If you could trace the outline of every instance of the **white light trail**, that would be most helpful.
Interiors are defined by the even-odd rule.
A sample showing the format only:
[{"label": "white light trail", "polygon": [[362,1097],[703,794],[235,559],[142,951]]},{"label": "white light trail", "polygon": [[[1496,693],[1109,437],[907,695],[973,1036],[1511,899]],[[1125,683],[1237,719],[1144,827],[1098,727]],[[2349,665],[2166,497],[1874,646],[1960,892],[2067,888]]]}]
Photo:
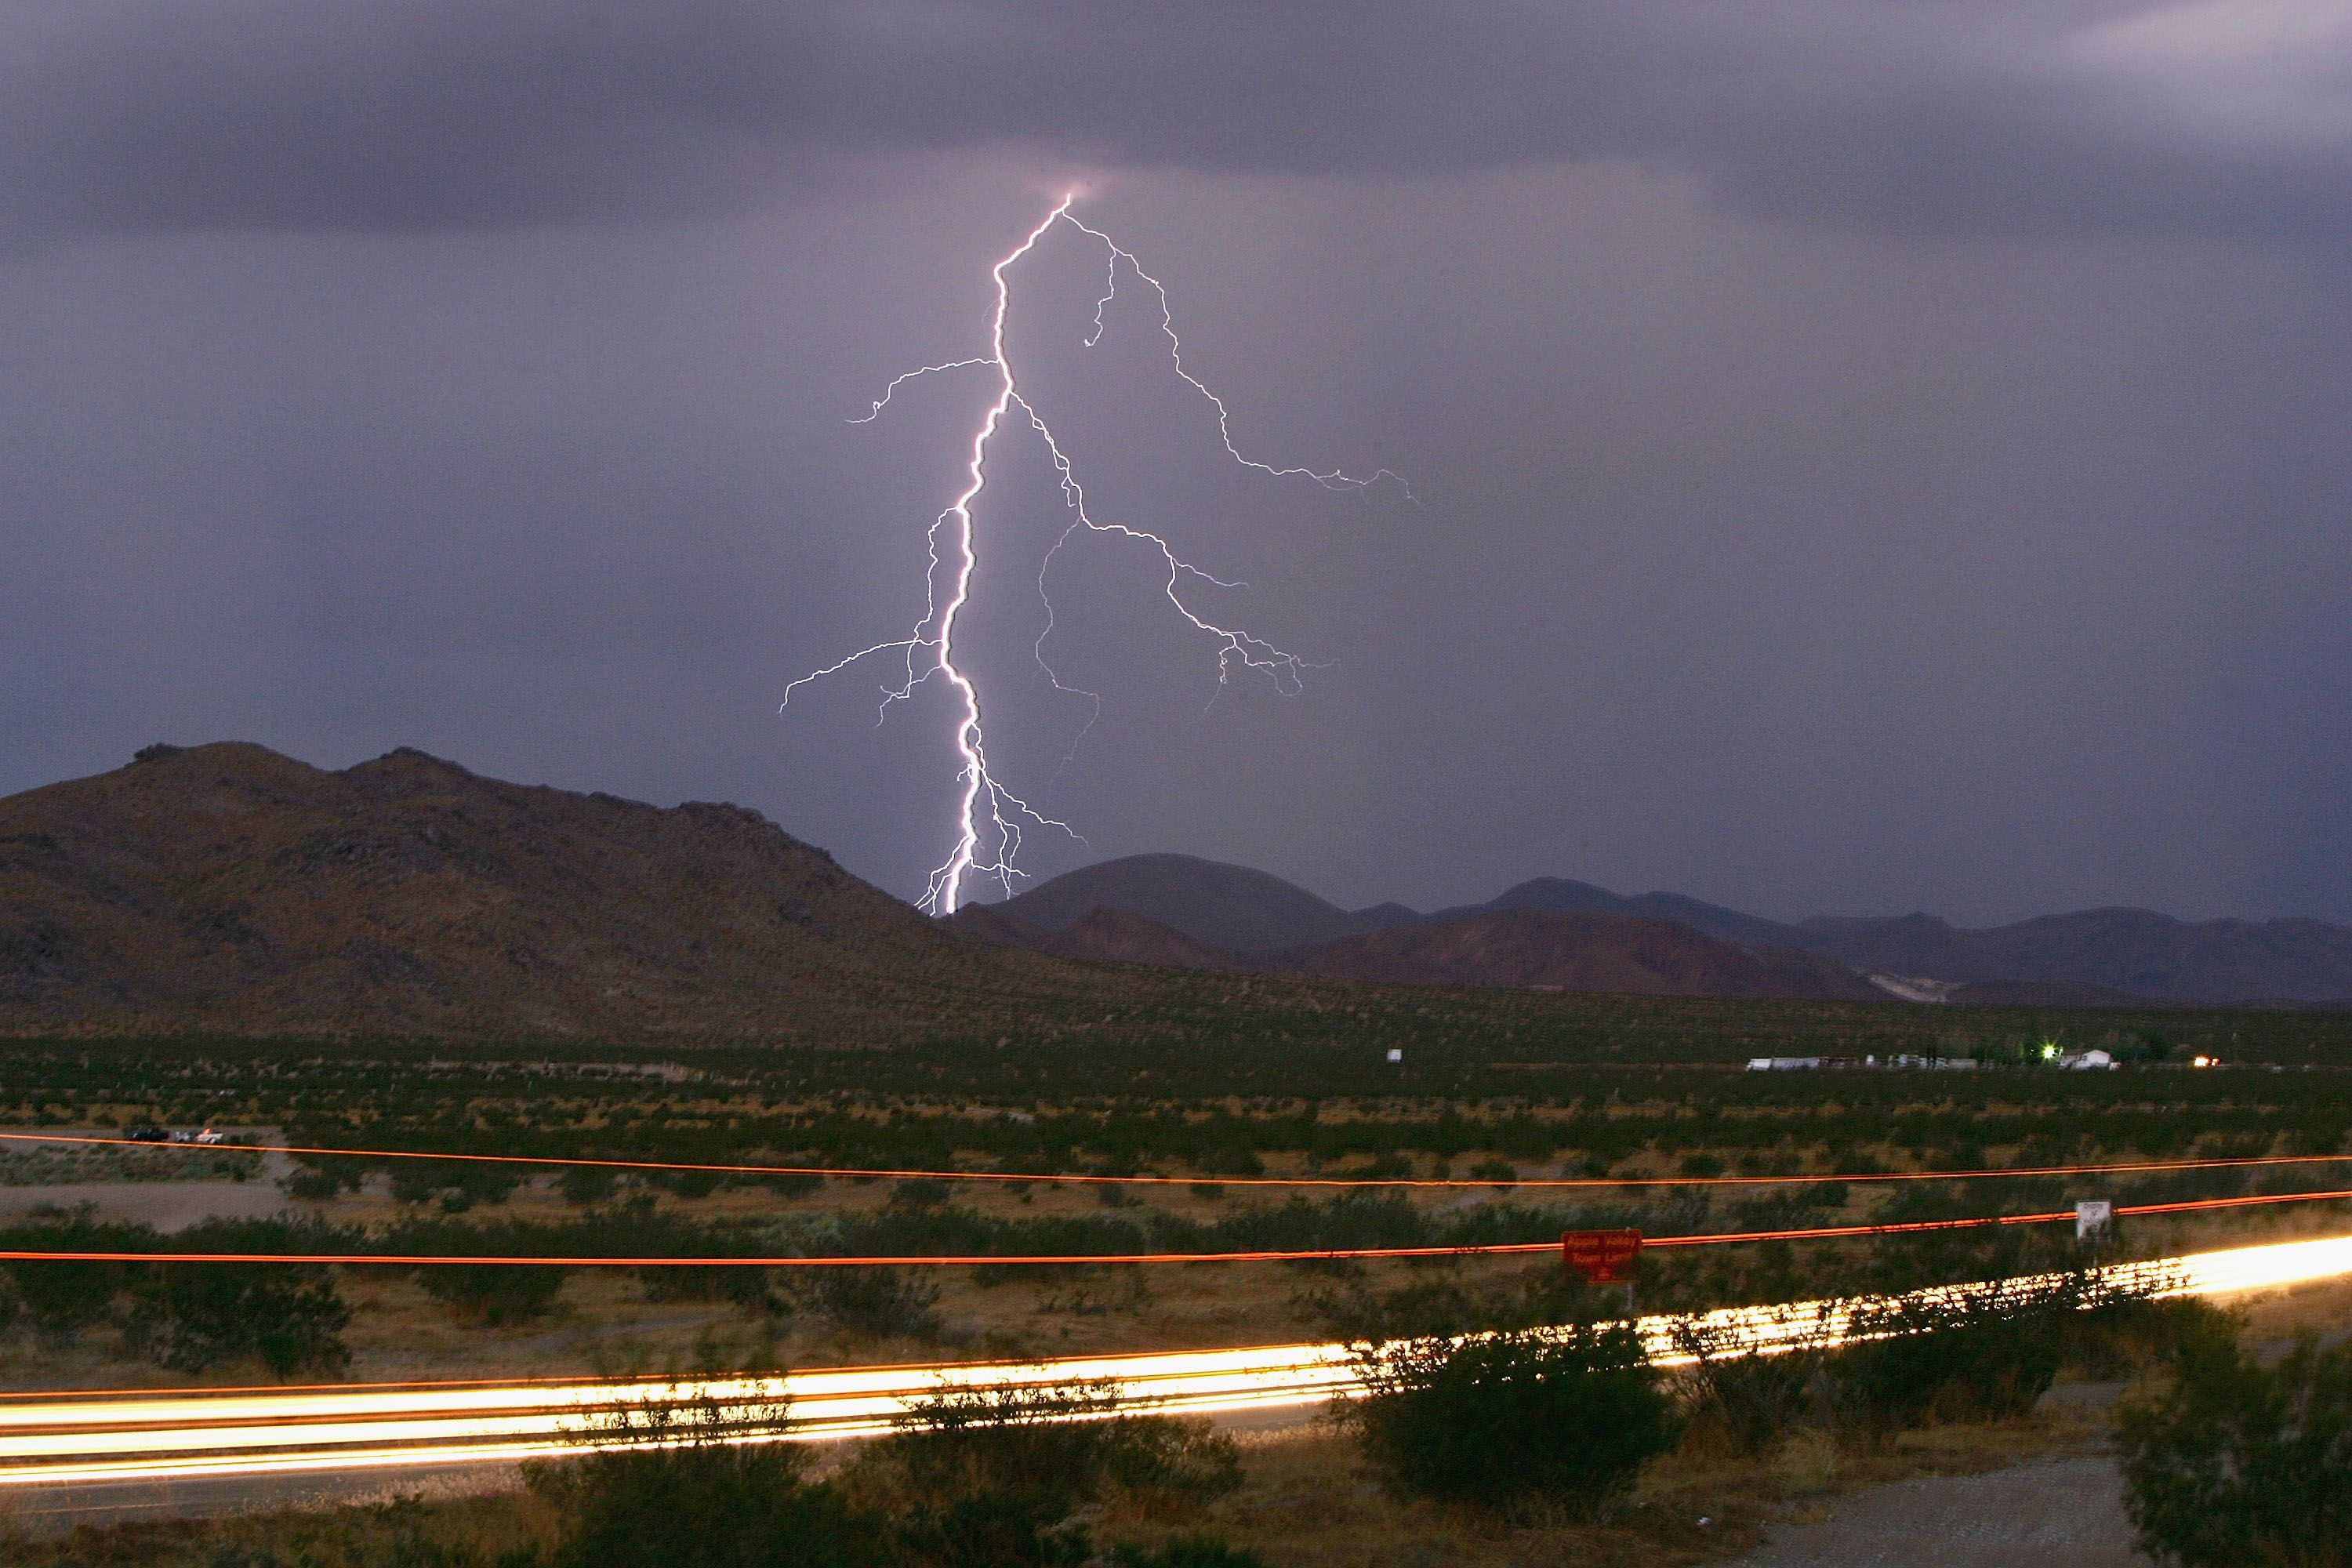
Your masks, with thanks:
[{"label": "white light trail", "polygon": [[1044,554],[1035,577],[1047,617],[1034,647],[1037,661],[1057,692],[1086,699],[1094,710],[1071,744],[1072,754],[1101,711],[1100,695],[1064,682],[1047,658],[1046,644],[1055,626],[1047,580],[1055,557],[1081,531],[1151,547],[1166,570],[1163,594],[1182,621],[1214,643],[1219,692],[1240,672],[1262,674],[1285,695],[1298,691],[1309,662],[1248,633],[1209,620],[1183,595],[1187,584],[1229,589],[1244,585],[1217,577],[1181,558],[1163,537],[1148,530],[1093,517],[1073,463],[1048,421],[1022,388],[1004,341],[1011,310],[1010,272],[1061,223],[1105,247],[1108,278],[1085,345],[1100,342],[1123,266],[1154,291],[1174,373],[1213,406],[1222,449],[1237,464],[1273,478],[1305,478],[1328,489],[1362,493],[1388,482],[1412,499],[1402,479],[1384,468],[1361,478],[1340,469],[1273,464],[1245,455],[1235,442],[1225,401],[1185,366],[1168,289],[1108,235],[1072,216],[1073,194],[1064,195],[1047,216],[991,268],[994,295],[986,353],[923,365],[892,378],[856,425],[878,419],[901,386],[925,376],[983,365],[995,371],[995,391],[973,434],[962,489],[934,520],[927,535],[926,609],[907,636],[876,643],[791,681],[783,690],[782,707],[798,689],[883,652],[904,657],[905,679],[884,689],[877,721],[936,675],[953,689],[958,713],[951,734],[958,759],[958,806],[952,852],[931,873],[919,906],[940,915],[955,911],[971,878],[992,879],[1009,895],[1013,889],[1024,830],[1046,826],[1077,837],[1068,823],[1042,814],[1007,786],[988,758],[980,688],[956,658],[953,632],[970,600],[979,556],[973,512],[986,485],[990,446],[1014,410],[1044,441],[1072,520]]},{"label": "white light trail", "polygon": [[[829,1440],[882,1434],[943,1392],[1059,1388],[1087,1382],[1108,1391],[1115,1409],[1208,1415],[1313,1405],[1361,1389],[1350,1346],[1332,1343],[1100,1356],[1040,1363],[962,1363],[810,1371],[776,1377],[733,1376],[664,1383],[597,1382],[39,1395],[0,1398],[0,1487],[414,1468],[577,1454],[593,1436],[602,1447],[647,1447],[651,1442],[605,1442],[610,1424],[631,1410],[687,1405],[710,1406],[721,1420],[750,1422],[728,1441]],[[2221,1296],[2352,1276],[2352,1236],[2218,1250],[2104,1268],[2101,1278],[2171,1295]],[[1639,1318],[1634,1324],[1657,1364],[1687,1363],[1675,1331],[1696,1327],[1713,1342],[1764,1353],[1799,1344],[1842,1342],[1855,1302],[1826,1300]],[[1947,1287],[1862,1303],[1880,1309],[1980,1287]],[[761,1422],[782,1402],[787,1416]]]}]

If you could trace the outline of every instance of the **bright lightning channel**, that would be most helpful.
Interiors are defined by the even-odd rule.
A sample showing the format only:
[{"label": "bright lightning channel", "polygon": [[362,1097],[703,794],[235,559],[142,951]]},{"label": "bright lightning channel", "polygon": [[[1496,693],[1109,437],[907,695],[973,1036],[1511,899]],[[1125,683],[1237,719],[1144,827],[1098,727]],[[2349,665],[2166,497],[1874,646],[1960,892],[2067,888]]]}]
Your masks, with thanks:
[{"label": "bright lightning channel", "polygon": [[[1136,542],[1156,551],[1165,570],[1164,595],[1181,619],[1215,644],[1219,690],[1242,672],[1256,672],[1286,695],[1300,690],[1309,662],[1256,637],[1207,619],[1182,595],[1187,584],[1234,589],[1245,585],[1217,577],[1181,558],[1160,534],[1093,516],[1073,463],[1047,421],[1023,390],[1004,342],[1011,304],[1010,271],[1062,223],[1102,245],[1107,280],[1085,345],[1099,342],[1123,267],[1153,291],[1174,373],[1213,407],[1221,446],[1236,464],[1275,478],[1305,478],[1328,489],[1361,493],[1386,481],[1412,499],[1410,486],[1385,468],[1368,475],[1269,463],[1246,455],[1234,441],[1226,403],[1185,366],[1168,289],[1110,236],[1072,216],[1075,193],[1066,195],[990,270],[995,293],[985,354],[921,365],[892,378],[856,425],[877,420],[900,387],[923,376],[981,366],[994,370],[997,388],[972,437],[962,489],[933,521],[927,536],[926,610],[907,636],[870,645],[793,680],[783,689],[782,707],[800,688],[878,654],[894,653],[904,658],[905,679],[884,689],[877,721],[933,676],[947,681],[961,710],[951,736],[959,756],[957,830],[953,851],[930,875],[919,906],[939,916],[954,913],[972,879],[991,879],[1011,894],[1025,829],[1045,827],[1077,836],[1067,823],[1044,815],[1005,786],[988,759],[979,687],[955,661],[953,637],[978,562],[973,510],[986,485],[990,443],[1014,414],[1043,439],[1072,519],[1040,562],[1037,581],[1047,618],[1034,646],[1036,660],[1056,691],[1087,699],[1099,716],[1100,695],[1064,683],[1045,656],[1055,617],[1046,583],[1055,557],[1080,531]],[[1091,717],[1073,742],[1073,751],[1095,721]]]}]

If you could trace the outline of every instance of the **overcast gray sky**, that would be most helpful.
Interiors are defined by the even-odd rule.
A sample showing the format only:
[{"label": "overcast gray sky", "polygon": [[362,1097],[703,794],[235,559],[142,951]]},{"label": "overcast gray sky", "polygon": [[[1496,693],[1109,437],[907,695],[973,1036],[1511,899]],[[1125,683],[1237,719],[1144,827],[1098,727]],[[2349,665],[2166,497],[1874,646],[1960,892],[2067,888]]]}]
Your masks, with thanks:
[{"label": "overcast gray sky", "polygon": [[1408,475],[1420,504],[1238,471],[1166,359],[1145,292],[1125,287],[1087,349],[1102,257],[1065,227],[1015,271],[1011,351],[1108,518],[1156,530],[1238,590],[1195,587],[1200,605],[1316,662],[1297,696],[1218,677],[1214,647],[1172,616],[1143,550],[1087,540],[1055,563],[1055,668],[1104,698],[1099,722],[1036,671],[1037,561],[1064,516],[1041,445],[1015,430],[996,449],[963,647],[988,702],[996,771],[1087,842],[1032,836],[1036,870],[1162,847],[1261,865],[1343,901],[1459,902],[1538,873],[1684,890],[1777,915],[1928,909],[1976,922],[2105,902],[2205,914],[2352,913],[2352,12],[2336,0],[1799,0],[1561,5],[423,0],[0,1],[0,791],[115,766],[143,742],[247,737],[332,766],[412,743],[499,775],[650,797],[739,799],[909,897],[952,842],[951,702],[936,682],[874,727],[879,668],[857,667],[776,707],[792,678],[907,628],[923,611],[925,528],[954,491],[988,374],[970,369],[907,386],[876,424],[848,425],[901,369],[985,352],[990,267],[1065,190],[1170,284],[1190,367],[1221,391],[1253,457]]}]

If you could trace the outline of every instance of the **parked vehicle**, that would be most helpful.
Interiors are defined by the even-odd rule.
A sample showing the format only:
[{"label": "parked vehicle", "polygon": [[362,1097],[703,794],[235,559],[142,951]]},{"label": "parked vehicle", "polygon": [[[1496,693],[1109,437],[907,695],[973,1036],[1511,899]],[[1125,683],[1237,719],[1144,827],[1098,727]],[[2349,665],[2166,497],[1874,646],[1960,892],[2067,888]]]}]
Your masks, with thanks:
[{"label": "parked vehicle", "polygon": [[127,1141],[143,1142],[213,1145],[225,1142],[226,1135],[209,1128],[197,1131],[183,1129],[168,1129],[153,1124],[141,1124],[126,1130],[121,1136]]}]

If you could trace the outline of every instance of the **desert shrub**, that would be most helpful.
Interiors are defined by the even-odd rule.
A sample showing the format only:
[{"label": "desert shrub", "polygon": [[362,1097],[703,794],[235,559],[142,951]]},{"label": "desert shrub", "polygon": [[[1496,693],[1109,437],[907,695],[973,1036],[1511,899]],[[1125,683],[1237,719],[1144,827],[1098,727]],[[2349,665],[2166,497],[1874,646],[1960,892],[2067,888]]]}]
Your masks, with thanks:
[{"label": "desert shrub", "polygon": [[1092,1537],[1082,1521],[1072,1517],[1065,1495],[1052,1489],[985,1489],[909,1508],[898,1516],[897,1539],[908,1562],[932,1568],[1079,1568],[1094,1557]]},{"label": "desert shrub", "polygon": [[1228,1145],[1209,1151],[1194,1163],[1195,1169],[1205,1174],[1227,1176],[1259,1176],[1265,1174],[1265,1165],[1257,1153],[1246,1146]]},{"label": "desert shrub", "polygon": [[697,1200],[709,1195],[718,1190],[723,1178],[719,1173],[705,1171],[664,1172],[657,1179],[677,1197],[688,1200]]},{"label": "desert shrub", "polygon": [[333,1198],[343,1189],[343,1185],[334,1175],[312,1170],[297,1168],[280,1180],[279,1188],[289,1197],[307,1202],[322,1202]]},{"label": "desert shrub", "polygon": [[1178,1536],[1150,1551],[1128,1543],[1113,1548],[1108,1560],[1118,1568],[1265,1568],[1262,1560],[1253,1552],[1231,1547],[1218,1538],[1202,1535]]},{"label": "desert shrub", "polygon": [[2112,1288],[2078,1270],[2024,1285],[1995,1282],[1855,1312],[1853,1331],[1878,1338],[1841,1350],[1831,1361],[1840,1414],[1857,1426],[1888,1431],[1932,1421],[2000,1420],[2029,1412],[2068,1362],[2092,1358],[2128,1332],[2184,1332],[2196,1319],[2154,1302],[2145,1290]]},{"label": "desert shrub", "polygon": [[1673,1402],[1645,1359],[1640,1339],[1624,1325],[1587,1325],[1479,1336],[1457,1342],[1404,1342],[1372,1347],[1361,1358],[1368,1393],[1344,1408],[1370,1458],[1397,1490],[1496,1505],[1536,1497],[1589,1508],[1627,1484],[1643,1463],[1673,1444],[1678,1431]]},{"label": "desert shrub", "polygon": [[2240,1324],[2231,1313],[2200,1298],[2186,1297],[2168,1300],[2136,1294],[2121,1295],[2080,1314],[2067,1328],[2066,1363],[2090,1377],[2119,1378],[2174,1361],[2199,1346],[2233,1342]]},{"label": "desert shrub", "polygon": [[527,1468],[528,1484],[559,1518],[557,1541],[541,1558],[548,1568],[871,1568],[896,1562],[886,1521],[860,1512],[836,1489],[805,1480],[806,1451],[797,1444],[692,1444],[648,1451],[604,1453]]},{"label": "desert shrub", "polygon": [[428,1294],[449,1306],[462,1317],[493,1326],[528,1321],[544,1315],[551,1307],[567,1274],[562,1267],[541,1265],[484,1264],[437,1265],[418,1269],[418,1279]]},{"label": "desert shrub", "polygon": [[2167,1394],[2126,1406],[2117,1421],[2126,1504],[2143,1551],[2185,1568],[2231,1568],[2245,1563],[2291,1568],[2339,1568],[2352,1562],[2352,1344],[2323,1349],[2307,1338],[2274,1366],[2263,1367],[2235,1342],[2201,1335],[2182,1347],[2176,1377]]},{"label": "desert shrub", "polygon": [[805,1270],[812,1278],[801,1281],[802,1301],[814,1316],[842,1331],[881,1337],[899,1337],[931,1342],[941,1337],[943,1330],[935,1310],[941,1290],[939,1285],[896,1268],[851,1266]]},{"label": "desert shrub", "polygon": [[297,1168],[279,1182],[280,1188],[289,1196],[307,1201],[327,1201],[347,1190],[358,1191],[366,1178],[368,1168],[364,1161],[331,1155],[296,1155]]},{"label": "desert shrub", "polygon": [[903,1210],[927,1210],[943,1207],[950,1202],[950,1194],[945,1183],[933,1181],[902,1180],[894,1184],[887,1202],[889,1207]]},{"label": "desert shrub", "polygon": [[1240,1485],[1238,1453],[1232,1440],[1202,1423],[1164,1415],[1113,1415],[1114,1395],[1091,1384],[1071,1384],[1039,1388],[952,1391],[916,1405],[898,1432],[874,1445],[861,1460],[866,1473],[912,1495],[952,1495],[985,1491],[1024,1495],[1052,1493],[1070,1507],[1113,1490],[1201,1501],[1230,1492]]},{"label": "desert shrub", "polygon": [[[137,1265],[115,1261],[19,1259],[3,1266],[26,1320],[43,1342],[64,1343],[109,1316],[116,1300],[138,1279]],[[159,1237],[146,1226],[93,1221],[82,1213],[34,1220],[0,1228],[0,1249],[32,1251],[138,1251],[155,1245]]]},{"label": "desert shrub", "polygon": [[257,1359],[273,1375],[282,1378],[300,1371],[333,1374],[348,1365],[350,1356],[341,1336],[351,1316],[328,1269],[312,1266],[244,1264],[181,1264],[158,1267],[132,1295],[125,1324],[126,1338],[135,1350],[160,1367],[191,1373],[247,1357]]},{"label": "desert shrub", "polygon": [[390,1180],[390,1194],[402,1203],[421,1204],[439,1199],[444,1207],[457,1213],[476,1203],[502,1204],[520,1185],[521,1177],[510,1169],[484,1164],[415,1162],[395,1166]]},{"label": "desert shrub", "polygon": [[567,1203],[585,1206],[609,1200],[618,1188],[617,1173],[609,1168],[593,1166],[573,1166],[564,1170],[556,1184],[558,1192]]},{"label": "desert shrub", "polygon": [[1202,1423],[1164,1415],[1111,1415],[1111,1394],[1081,1383],[1035,1389],[950,1392],[914,1408],[897,1433],[868,1447],[850,1464],[844,1483],[865,1505],[899,1520],[900,1541],[910,1562],[957,1568],[1038,1568],[1092,1561],[1095,1549],[1078,1512],[1113,1491],[1178,1507],[1233,1491],[1241,1479],[1234,1442]]},{"label": "desert shrub", "polygon": [[642,1268],[636,1271],[646,1300],[654,1302],[694,1300],[725,1301],[755,1314],[772,1314],[784,1310],[784,1303],[774,1294],[768,1269],[740,1266],[667,1266]]},{"label": "desert shrub", "polygon": [[1995,1292],[1979,1292],[1943,1300],[1905,1302],[1884,1310],[1858,1312],[1853,1322],[1857,1331],[1885,1336],[1842,1350],[1832,1362],[1839,1413],[1853,1425],[1874,1432],[1901,1429],[1937,1420],[2002,1419],[2027,1413],[2054,1381],[2064,1357],[2062,1309],[2032,1300],[2007,1301]]},{"label": "desert shrub", "polygon": [[1802,1344],[1760,1355],[1749,1350],[1729,1330],[1685,1321],[1672,1331],[1675,1349],[1696,1358],[1684,1375],[1692,1435],[1713,1435],[1737,1452],[1751,1455],[1775,1446],[1815,1409],[1823,1395],[1825,1351]]}]

